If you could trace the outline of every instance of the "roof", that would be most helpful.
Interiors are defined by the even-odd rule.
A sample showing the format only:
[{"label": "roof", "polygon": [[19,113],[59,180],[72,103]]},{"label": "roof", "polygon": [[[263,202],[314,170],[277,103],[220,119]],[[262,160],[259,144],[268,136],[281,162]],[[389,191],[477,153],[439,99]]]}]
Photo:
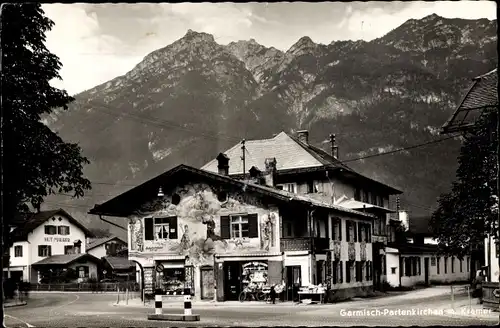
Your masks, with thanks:
[{"label": "roof", "polygon": [[399,250],[399,253],[404,254],[411,254],[432,253],[438,253],[439,251],[439,247],[438,245],[430,244],[412,244],[414,243],[398,244],[388,243],[388,247],[395,248]]},{"label": "roof", "polygon": [[33,266],[50,265],[68,265],[74,262],[79,260],[90,261],[98,263],[101,261],[99,259],[89,254],[82,253],[80,254],[55,255],[43,259],[31,265]]},{"label": "roof", "polygon": [[87,251],[97,247],[106,243],[113,240],[117,239],[121,241],[126,244],[127,242],[119,237],[112,235],[114,236],[99,238],[91,240],[90,240],[86,247],[86,249]]},{"label": "roof", "polygon": [[37,213],[34,213],[31,215],[28,214],[23,222],[19,222],[18,228],[14,230],[14,240],[19,241],[26,240],[28,234],[54,216],[58,214],[64,216],[72,223],[79,228],[84,232],[86,236],[93,236],[92,232],[84,226],[77,220],[65,211],[62,209],[57,209],[55,210],[41,211]]},{"label": "roof", "polygon": [[128,269],[132,267],[136,267],[134,262],[128,260],[128,258],[124,257],[118,257],[108,256],[103,258],[103,260],[107,262],[113,270],[123,270]]},{"label": "roof", "polygon": [[[245,170],[255,167],[261,171],[265,171],[264,165],[266,158],[277,158],[276,168],[278,175],[286,173],[298,173],[310,170],[340,169],[346,174],[369,181],[387,189],[394,194],[400,194],[401,191],[387,185],[364,176],[355,171],[327,152],[320,148],[310,144],[302,143],[299,139],[284,132],[282,132],[270,139],[250,140],[245,141]],[[244,174],[243,169],[241,144],[237,144],[223,153],[229,158],[229,175],[234,176]],[[217,158],[204,165],[201,169],[213,172],[218,172],[218,163]]]},{"label": "roof", "polygon": [[395,211],[386,208],[371,204],[359,201],[352,199],[346,199],[336,204],[348,208],[358,210],[365,210],[374,211],[372,210],[388,213],[394,213]]},{"label": "roof", "polygon": [[421,217],[412,217],[409,221],[409,227],[408,232],[411,234],[415,234],[433,236],[433,235],[430,224],[431,218],[430,216],[425,216]]},{"label": "roof", "polygon": [[181,164],[178,166],[126,192],[121,194],[102,204],[95,205],[89,212],[90,214],[125,217],[129,215],[136,209],[135,206],[142,201],[150,200],[152,194],[156,194],[159,188],[167,184],[171,181],[176,184],[183,179],[195,176],[207,178],[218,182],[232,185],[251,192],[256,192],[284,202],[294,202],[314,206],[331,209],[342,212],[364,217],[374,218],[375,216],[339,206],[326,203],[303,195],[299,195],[267,186],[250,183],[235,179],[231,177]]},{"label": "roof", "polygon": [[455,111],[448,121],[442,126],[442,133],[450,133],[459,131],[463,131],[473,126],[486,108],[498,106],[498,74],[497,69],[495,69],[485,74],[474,78],[472,85]]}]

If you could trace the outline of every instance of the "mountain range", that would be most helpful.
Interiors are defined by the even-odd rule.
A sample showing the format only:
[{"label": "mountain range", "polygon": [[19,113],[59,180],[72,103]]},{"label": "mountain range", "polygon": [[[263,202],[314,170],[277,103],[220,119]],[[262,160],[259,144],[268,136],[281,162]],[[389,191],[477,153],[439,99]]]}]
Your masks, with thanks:
[{"label": "mountain range", "polygon": [[77,95],[67,111],[57,110],[43,120],[67,141],[78,142],[91,162],[84,170],[94,187],[83,199],[75,200],[65,194],[47,199],[46,208],[63,207],[91,227],[103,226],[98,219],[85,214],[94,204],[102,202],[181,163],[200,167],[221,152],[244,139],[269,138],[281,131],[292,132],[307,128],[312,143],[328,149],[328,134],[336,134],[341,160],[360,173],[403,190],[401,206],[415,216],[429,215],[439,194],[447,191],[454,177],[460,145],[458,138],[411,149],[378,156],[374,155],[439,139],[439,129],[457,106],[474,77],[492,70],[497,66],[497,21],[454,19],[431,15],[419,20],[411,19],[380,38],[370,41],[333,41],[329,44],[317,44],[305,35],[286,51],[264,46],[253,40],[218,44],[212,35],[189,30],[184,37],[149,54],[129,72]]}]

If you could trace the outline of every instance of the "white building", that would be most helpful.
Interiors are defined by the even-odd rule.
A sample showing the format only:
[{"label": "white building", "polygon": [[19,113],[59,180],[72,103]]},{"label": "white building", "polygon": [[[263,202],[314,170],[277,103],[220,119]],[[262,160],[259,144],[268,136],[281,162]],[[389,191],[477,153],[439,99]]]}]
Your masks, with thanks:
[{"label": "white building", "polygon": [[93,239],[89,239],[87,243],[87,247],[86,251],[87,253],[96,257],[100,259],[107,256],[115,256],[119,253],[127,248],[127,242],[116,236],[112,236],[108,237]]},{"label": "white building", "polygon": [[386,249],[386,256],[387,262],[386,267],[388,284],[394,287],[409,287],[417,285],[429,285],[447,283],[465,282],[470,280],[471,275],[475,267],[479,267],[480,263],[472,263],[470,255],[466,255],[462,260],[455,256],[447,257],[439,254],[438,249],[437,241],[433,239],[429,224],[431,217],[419,217],[411,218],[408,212],[404,211],[400,211],[398,216],[402,226],[406,229],[407,240],[403,242],[394,240],[391,241]]},{"label": "white building", "polygon": [[60,267],[73,267],[83,279],[97,272],[97,264],[95,260],[86,256],[86,238],[91,236],[91,232],[70,215],[62,209],[42,211],[33,215],[26,220],[22,226],[17,228],[12,232],[14,236],[14,242],[10,250],[10,264],[4,268],[4,277],[12,278],[17,281],[21,280],[36,283],[40,280],[39,272],[45,267],[55,268]]}]

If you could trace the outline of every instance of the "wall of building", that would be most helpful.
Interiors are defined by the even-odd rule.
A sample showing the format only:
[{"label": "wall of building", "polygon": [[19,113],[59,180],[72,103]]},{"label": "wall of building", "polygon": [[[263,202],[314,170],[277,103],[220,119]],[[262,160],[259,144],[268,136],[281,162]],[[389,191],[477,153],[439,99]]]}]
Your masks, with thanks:
[{"label": "wall of building", "polygon": [[500,273],[499,266],[499,254],[497,254],[497,249],[494,238],[490,237],[485,239],[485,265],[489,265],[490,269],[489,272],[490,278],[489,280],[493,282],[499,282],[499,277]]},{"label": "wall of building", "polygon": [[[55,215],[55,216],[36,228],[28,235],[28,239],[30,246],[30,258],[31,264],[35,263],[45,258],[38,256],[38,245],[51,245],[51,249],[52,255],[64,255],[64,246],[74,246],[74,241],[79,240],[81,241],[81,253],[85,253],[86,238],[85,233],[78,227],[71,222],[63,215]],[[45,235],[45,225],[66,226],[70,227],[70,235]]]},{"label": "wall of building", "polygon": [[[98,267],[96,263],[92,262],[86,262],[84,263],[74,263],[68,266],[68,267],[72,269],[77,270],[79,269],[77,268],[83,266],[87,266],[89,269],[89,278],[96,278],[96,280],[99,276],[98,271]],[[78,279],[78,281],[82,281],[85,279]],[[78,273],[78,271],[77,271],[77,275]]]},{"label": "wall of building", "polygon": [[[470,259],[467,255],[462,262],[462,270],[460,270],[460,261],[457,257],[452,261],[451,257],[446,258],[442,257],[438,258],[433,254],[421,254],[423,255],[410,255],[415,256],[419,257],[421,262],[421,269],[419,275],[417,270],[417,275],[406,276],[405,268],[402,269],[401,285],[407,287],[425,283],[425,271],[424,267],[425,263],[425,258],[429,258],[429,284],[459,282],[463,282],[469,280],[470,270]],[[445,259],[447,263],[447,269],[445,274]],[[409,255],[401,255],[402,258],[407,258]],[[454,261],[453,270],[452,268],[452,263]],[[436,259],[434,263],[432,257]]]},{"label": "wall of building", "polygon": [[394,287],[398,287],[400,284],[400,278],[399,257],[399,253],[397,249],[390,248],[386,248],[386,266],[387,264],[386,271],[387,275],[386,276],[386,280],[390,286]]},{"label": "wall of building", "polygon": [[[165,191],[165,196],[159,202],[144,204],[140,211],[145,214],[129,217],[129,259],[138,261],[145,269],[146,292],[152,292],[151,280],[156,279],[153,269],[156,264],[161,262],[164,268],[177,265],[181,260],[183,264],[194,267],[193,275],[199,275],[199,266],[214,266],[214,255],[228,255],[237,256],[250,253],[269,254],[280,253],[279,228],[279,214],[277,208],[264,205],[260,200],[241,191],[233,191],[227,192],[227,200],[221,202],[218,198],[219,191],[216,186],[212,186],[202,183],[193,183],[171,188]],[[221,234],[221,216],[237,215],[256,214],[258,221],[258,236],[254,238],[234,238],[222,239]],[[145,218],[156,217],[170,217],[177,216],[177,239],[145,240]],[[194,277],[195,296],[199,297],[199,280]],[[175,193],[180,196],[180,202],[176,205],[172,204],[172,197]]]}]

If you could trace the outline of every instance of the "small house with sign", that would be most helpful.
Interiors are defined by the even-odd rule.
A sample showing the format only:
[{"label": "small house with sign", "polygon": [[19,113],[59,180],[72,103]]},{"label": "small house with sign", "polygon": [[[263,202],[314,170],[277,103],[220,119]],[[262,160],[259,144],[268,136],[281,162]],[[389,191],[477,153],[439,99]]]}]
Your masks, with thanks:
[{"label": "small house with sign", "polygon": [[28,216],[19,227],[12,231],[14,242],[10,250],[10,260],[8,265],[4,265],[3,278],[10,278],[17,282],[22,281],[33,283],[77,281],[83,281],[97,274],[100,260],[86,253],[86,239],[93,234],[84,226],[63,209],[56,210],[42,211]]},{"label": "small house with sign", "polygon": [[[251,287],[263,288],[275,285],[284,286],[290,293],[289,301],[298,296],[299,287],[323,284],[336,295],[362,295],[373,288],[371,237],[371,225],[375,216],[369,213],[355,210],[276,188],[273,182],[276,170],[276,159],[268,158],[263,164],[267,171],[258,173],[259,178],[245,180],[232,178],[228,174],[228,159],[221,153],[218,158],[220,171],[216,173],[184,165],[180,165],[95,207],[88,213],[101,216],[123,217],[128,220],[129,260],[134,261],[141,270],[141,284],[146,296],[153,297],[155,293],[175,293],[189,287],[197,299],[215,299],[219,301],[238,300],[242,292]],[[283,238],[282,226],[285,221],[294,223],[294,240]],[[350,239],[339,239],[340,232],[348,234]]]}]

